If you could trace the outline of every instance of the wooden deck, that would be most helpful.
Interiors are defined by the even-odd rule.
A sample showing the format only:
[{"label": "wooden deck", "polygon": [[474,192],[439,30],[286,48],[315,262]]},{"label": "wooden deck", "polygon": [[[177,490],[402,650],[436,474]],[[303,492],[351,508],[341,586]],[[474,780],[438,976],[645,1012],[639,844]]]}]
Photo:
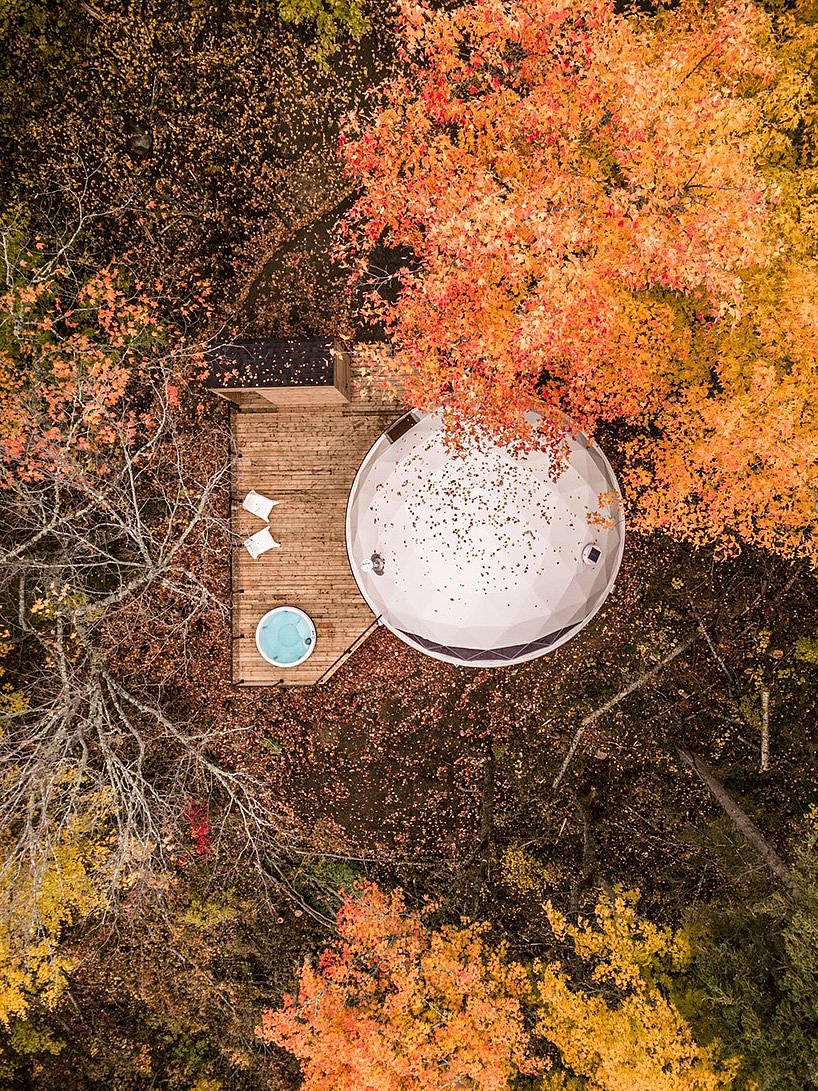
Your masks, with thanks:
[{"label": "wooden deck", "polygon": [[[232,428],[237,452],[232,483],[234,532],[241,540],[264,525],[241,508],[241,501],[251,488],[279,501],[271,513],[270,530],[281,546],[253,561],[239,542],[233,553],[233,682],[239,686],[313,685],[375,620],[360,595],[348,564],[345,545],[345,514],[348,492],[362,459],[376,438],[401,413],[399,407],[357,396],[345,405],[232,409]],[[261,658],[255,643],[256,625],[266,611],[281,604],[301,607],[313,619],[317,631],[316,650],[302,666],[286,669],[272,667]]]}]

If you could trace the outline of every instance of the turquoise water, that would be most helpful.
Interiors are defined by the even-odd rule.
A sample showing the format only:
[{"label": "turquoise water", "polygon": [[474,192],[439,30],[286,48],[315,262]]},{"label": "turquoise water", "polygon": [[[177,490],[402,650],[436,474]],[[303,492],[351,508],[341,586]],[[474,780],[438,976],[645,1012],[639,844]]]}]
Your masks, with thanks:
[{"label": "turquoise water", "polygon": [[257,641],[264,654],[281,666],[291,665],[304,659],[311,650],[315,639],[313,626],[300,614],[288,608],[281,608],[263,621],[257,633]]}]

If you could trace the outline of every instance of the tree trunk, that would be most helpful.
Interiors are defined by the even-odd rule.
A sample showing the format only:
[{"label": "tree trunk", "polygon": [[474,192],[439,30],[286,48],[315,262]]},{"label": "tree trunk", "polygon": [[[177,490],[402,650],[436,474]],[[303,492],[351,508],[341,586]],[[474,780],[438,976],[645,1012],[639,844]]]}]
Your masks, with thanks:
[{"label": "tree trunk", "polygon": [[487,883],[489,879],[493,825],[494,790],[495,782],[495,759],[493,749],[490,749],[484,765],[483,772],[484,776],[481,809],[480,845],[481,855],[481,863],[480,870],[482,882]]},{"label": "tree trunk", "polygon": [[771,847],[751,819],[730,795],[701,759],[682,746],[676,746],[677,753],[684,763],[696,774],[731,820],[737,829],[756,850],[774,877],[786,885],[791,885],[792,881],[791,874],[785,863]]},{"label": "tree trunk", "polygon": [[586,729],[626,698],[644,685],[654,677],[666,666],[689,648],[698,637],[694,635],[679,644],[666,656],[660,661],[608,701],[598,709],[584,717],[576,731],[559,771],[552,784],[554,790],[558,787],[567,770]]},{"label": "tree trunk", "polygon": [[764,772],[769,771],[769,689],[763,688],[761,695],[762,714],[761,721],[761,742],[760,771]]}]

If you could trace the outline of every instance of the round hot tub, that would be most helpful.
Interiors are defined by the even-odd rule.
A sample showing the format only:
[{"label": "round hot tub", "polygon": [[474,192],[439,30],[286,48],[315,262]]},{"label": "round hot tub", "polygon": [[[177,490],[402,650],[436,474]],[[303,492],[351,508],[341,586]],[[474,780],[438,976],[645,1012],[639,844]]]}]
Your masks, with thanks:
[{"label": "round hot tub", "polygon": [[285,606],[270,610],[259,621],[256,631],[256,642],[260,655],[270,664],[277,667],[294,667],[304,662],[314,651],[316,640],[316,630],[311,618],[303,611],[295,607]]}]

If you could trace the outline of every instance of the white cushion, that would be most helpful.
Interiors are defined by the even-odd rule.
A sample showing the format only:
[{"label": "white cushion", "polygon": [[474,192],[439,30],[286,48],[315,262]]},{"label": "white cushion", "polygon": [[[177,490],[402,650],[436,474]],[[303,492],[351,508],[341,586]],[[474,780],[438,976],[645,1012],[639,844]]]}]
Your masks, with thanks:
[{"label": "white cushion", "polygon": [[274,540],[269,530],[269,528],[265,527],[244,541],[244,545],[253,559],[256,559],[264,553],[273,548],[279,548],[281,544]]},{"label": "white cushion", "polygon": [[250,490],[242,503],[242,507],[249,512],[266,521],[268,520],[273,507],[277,505],[278,501],[273,500],[259,493],[254,490]]}]

